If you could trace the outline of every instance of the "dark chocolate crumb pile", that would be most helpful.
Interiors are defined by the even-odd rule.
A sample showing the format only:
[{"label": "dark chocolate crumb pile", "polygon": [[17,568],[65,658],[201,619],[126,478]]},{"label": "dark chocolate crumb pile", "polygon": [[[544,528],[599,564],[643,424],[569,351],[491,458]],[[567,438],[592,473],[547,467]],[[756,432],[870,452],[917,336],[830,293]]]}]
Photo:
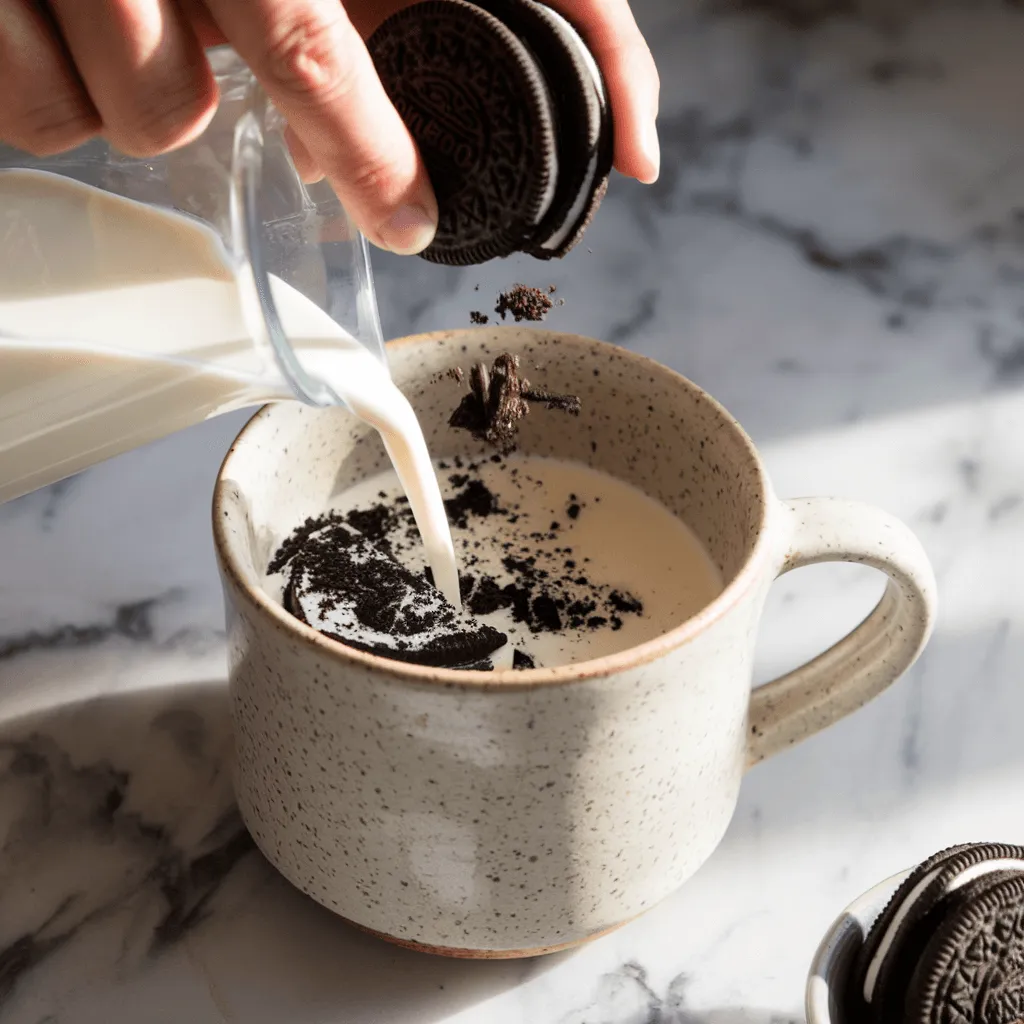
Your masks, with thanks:
[{"label": "dark chocolate crumb pile", "polygon": [[[464,556],[461,586],[465,608],[475,615],[486,615],[501,609],[509,609],[515,622],[524,624],[533,633],[573,630],[622,629],[625,615],[643,615],[643,603],[630,593],[592,580],[583,565],[588,559],[576,556],[571,546],[556,546],[557,559],[536,557],[537,541],[560,541],[566,529],[554,520],[546,532],[526,534],[515,527],[519,520],[519,507],[502,508],[493,492],[474,473],[475,465],[471,464],[462,471],[451,472],[448,479],[457,492],[446,503],[453,527],[471,528],[472,518],[499,517],[505,521],[493,534],[510,538],[501,542],[502,566],[512,581],[503,583],[479,568],[482,561],[474,543]],[[566,510],[569,518],[575,520],[581,515],[583,504],[574,493],[569,495]],[[509,471],[516,478],[520,471],[513,465]]]},{"label": "dark chocolate crumb pile", "polygon": [[[537,557],[537,542],[561,542],[568,527],[554,520],[545,532],[525,533],[521,525],[519,506],[502,507],[496,495],[477,474],[482,463],[467,463],[457,456],[451,463],[441,462],[453,495],[444,501],[456,543],[462,546],[460,587],[465,610],[480,617],[508,608],[513,620],[535,634],[570,630],[622,629],[626,615],[644,615],[643,603],[629,592],[592,580],[585,569],[588,558],[576,555],[571,546],[557,544],[554,557]],[[348,514],[387,526],[377,542],[399,557],[418,548],[419,539],[408,503],[402,498]],[[499,540],[503,580],[488,572],[482,553],[485,547],[474,531],[474,520],[498,518],[498,527],[486,532]],[[566,519],[576,521],[585,510],[585,503],[575,494],[569,494],[565,505]],[[508,471],[524,487],[532,486],[532,478],[522,476],[513,463]],[[514,667],[527,667],[518,649]],[[495,455],[490,460],[509,465]]]},{"label": "dark chocolate crumb pile", "polygon": [[536,667],[534,659],[527,654],[516,648],[513,653],[513,668],[519,670],[532,669]]},{"label": "dark chocolate crumb pile", "polygon": [[535,322],[543,321],[553,305],[550,295],[540,289],[516,283],[510,290],[499,295],[495,311],[504,321],[510,312],[517,323],[525,320]]},{"label": "dark chocolate crumb pile", "polygon": [[449,480],[461,489],[458,493],[444,502],[449,522],[452,527],[467,528],[471,517],[483,518],[494,514],[499,511],[494,494],[480,479],[464,474],[454,474]]},{"label": "dark chocolate crumb pile", "polygon": [[491,669],[489,657],[506,639],[514,645],[514,669],[536,668],[527,648],[531,634],[622,629],[627,617],[644,615],[644,604],[629,592],[591,579],[587,556],[574,553],[570,532],[576,521],[587,514],[588,501],[600,502],[569,492],[550,523],[538,530],[515,500],[507,499],[508,508],[480,476],[481,468],[493,464],[508,474],[518,491],[525,493],[539,484],[524,466],[493,455],[481,462],[466,461],[459,457],[439,463],[448,496],[445,504],[461,564],[460,587],[465,611],[478,617],[505,610],[512,622],[505,632],[461,618],[432,585],[429,569],[415,569],[422,561],[422,544],[407,498],[383,493],[371,504],[305,521],[281,546],[268,568],[269,573],[288,572],[284,604],[292,614],[340,642],[385,657],[423,665]]},{"label": "dark chocolate crumb pile", "polygon": [[519,423],[530,411],[530,402],[543,404],[548,408],[578,415],[581,407],[579,397],[553,394],[532,387],[529,381],[519,376],[519,361],[517,356],[508,353],[498,356],[490,370],[481,362],[470,369],[470,390],[450,417],[449,424],[453,428],[467,430],[475,437],[494,447],[500,454],[507,455],[516,449],[518,439]]},{"label": "dark chocolate crumb pile", "polygon": [[[549,298],[557,292],[556,285],[549,285],[546,290],[520,284],[516,284],[509,290],[499,294],[494,311],[504,321],[510,313],[517,323],[525,320],[535,322],[543,321],[554,305],[564,306],[566,300]],[[472,325],[487,325],[490,321],[489,315],[480,310],[470,310],[469,317]],[[473,290],[479,291],[479,284]]]},{"label": "dark chocolate crumb pile", "polygon": [[402,526],[409,505],[398,502],[389,507],[383,504],[307,520],[280,547],[267,569],[271,574],[288,570],[284,604],[289,612],[326,635],[351,647],[384,657],[427,666],[491,669],[490,655],[505,644],[507,637],[489,625],[467,623],[429,582],[399,563],[391,554],[391,533]]},{"label": "dark chocolate crumb pile", "polygon": [[625,614],[643,615],[643,603],[631,595],[601,587],[579,571],[554,574],[542,568],[534,556],[507,556],[503,561],[506,569],[516,582],[502,585],[490,575],[470,576],[462,587],[465,608],[473,614],[481,616],[509,608],[515,622],[525,624],[532,633],[557,632],[564,630],[597,630],[607,626],[616,632],[623,627]]}]

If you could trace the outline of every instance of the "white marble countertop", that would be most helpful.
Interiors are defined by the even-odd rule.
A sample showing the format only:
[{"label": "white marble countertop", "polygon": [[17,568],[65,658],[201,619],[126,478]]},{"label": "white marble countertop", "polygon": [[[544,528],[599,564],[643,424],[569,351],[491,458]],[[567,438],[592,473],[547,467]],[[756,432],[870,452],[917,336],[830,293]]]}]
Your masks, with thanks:
[{"label": "white marble countertop", "polygon": [[[780,494],[835,493],[881,503],[916,527],[936,565],[943,605],[934,640],[914,672],[864,711],[749,774],[732,827],[715,856],[681,892],[642,919],[577,953],[521,963],[454,963],[401,951],[359,935],[283,883],[253,851],[231,810],[220,596],[208,533],[208,500],[218,460],[241,420],[215,421],[0,509],[0,1024],[378,1024],[761,1024],[802,1019],[803,976],[821,934],[843,904],[878,880],[954,840],[1024,841],[1024,687],[1024,444],[1024,63],[1024,14],[1009,3],[930,5],[904,29],[842,18],[784,20],[760,11],[766,2],[637,2],[638,13],[657,49],[663,77],[664,176],[652,190],[617,182],[583,246],[557,267],[523,262],[452,272],[411,260],[377,260],[382,308],[389,334],[456,325],[511,280],[557,284],[566,301],[549,324],[620,342],[670,363],[722,398],[762,446]],[[819,566],[777,584],[759,644],[759,680],[815,652],[866,612],[882,585],[869,571]]]}]

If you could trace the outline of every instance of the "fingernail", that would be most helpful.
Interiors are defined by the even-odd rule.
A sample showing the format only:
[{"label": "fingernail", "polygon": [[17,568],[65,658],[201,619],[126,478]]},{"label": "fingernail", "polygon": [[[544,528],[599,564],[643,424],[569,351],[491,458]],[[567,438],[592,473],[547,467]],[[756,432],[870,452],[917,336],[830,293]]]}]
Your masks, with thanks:
[{"label": "fingernail", "polygon": [[436,222],[423,207],[411,204],[400,207],[379,230],[380,240],[386,248],[399,255],[413,255],[422,252],[433,240],[437,227]]},{"label": "fingernail", "polygon": [[648,172],[640,177],[640,181],[645,184],[652,184],[658,179],[660,171],[660,146],[657,129],[656,122],[653,118],[642,123],[640,138],[640,150],[649,168]]}]

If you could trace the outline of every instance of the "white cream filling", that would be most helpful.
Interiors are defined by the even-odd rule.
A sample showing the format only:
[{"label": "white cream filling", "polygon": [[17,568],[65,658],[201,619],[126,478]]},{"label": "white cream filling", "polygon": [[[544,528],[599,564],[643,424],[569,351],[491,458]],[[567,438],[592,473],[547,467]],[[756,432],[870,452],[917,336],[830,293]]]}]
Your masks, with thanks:
[{"label": "white cream filling", "polygon": [[[551,208],[557,187],[559,168],[556,144],[552,150],[552,170],[541,198],[539,211],[537,215],[537,224],[541,222]],[[555,107],[552,94],[542,73],[539,77],[548,108],[552,113],[553,130],[558,131],[554,116]]]},{"label": "white cream filling", "polygon": [[[598,163],[598,149],[595,145],[584,181],[573,203],[558,229],[540,245],[542,249],[551,250],[559,248],[571,233],[589,201],[593,185],[597,175]],[[586,67],[597,90],[602,106],[607,102],[603,82],[596,62],[591,52],[571,23],[556,11],[550,8],[545,8],[565,31],[568,41]],[[550,200],[546,207],[550,208]]]},{"label": "white cream filling", "polygon": [[606,98],[602,78],[597,64],[590,50],[572,24],[563,17],[560,13],[545,5],[546,9],[566,32],[572,44],[590,73],[600,98],[604,102]]},{"label": "white cream filling", "polygon": [[[924,875],[921,879],[911,890],[900,906],[887,928],[882,940],[870,962],[864,979],[863,994],[865,1001],[869,1003],[873,996],[882,964],[911,908],[927,887],[942,871],[944,866],[940,865]],[[946,892],[952,892],[976,879],[998,871],[1012,869],[1024,870],[1024,861],[1010,858],[983,861],[967,868],[948,884]]]},{"label": "white cream filling", "polygon": [[598,158],[598,152],[595,147],[590,160],[587,175],[573,203],[561,224],[540,246],[545,250],[554,250],[561,246],[574,228],[586,205],[589,201],[592,187],[597,174]]}]

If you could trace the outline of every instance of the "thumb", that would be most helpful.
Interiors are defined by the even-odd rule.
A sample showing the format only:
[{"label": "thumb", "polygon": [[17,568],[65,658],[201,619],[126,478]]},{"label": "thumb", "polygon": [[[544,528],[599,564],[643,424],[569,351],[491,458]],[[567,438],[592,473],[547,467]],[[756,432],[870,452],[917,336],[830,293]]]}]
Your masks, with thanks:
[{"label": "thumb", "polygon": [[437,205],[423,162],[411,136],[381,85],[366,47],[338,0],[206,0],[207,7],[226,38],[246,61],[315,164],[322,170],[355,223],[374,244],[401,254],[419,253],[431,243],[437,226]]}]

